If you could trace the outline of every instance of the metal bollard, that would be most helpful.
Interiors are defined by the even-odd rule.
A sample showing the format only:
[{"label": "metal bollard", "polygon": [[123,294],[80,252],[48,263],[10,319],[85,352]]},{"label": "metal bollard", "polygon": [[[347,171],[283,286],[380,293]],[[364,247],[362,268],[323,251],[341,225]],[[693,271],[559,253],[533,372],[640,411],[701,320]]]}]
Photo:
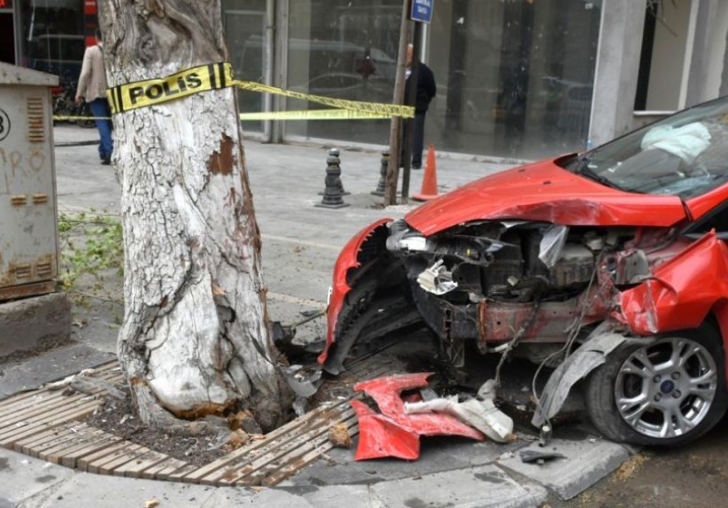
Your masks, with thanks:
[{"label": "metal bollard", "polygon": [[338,149],[331,149],[327,158],[327,164],[325,182],[325,188],[322,194],[323,198],[321,203],[315,205],[316,207],[333,208],[342,208],[350,205],[343,202],[343,186],[341,182],[341,172],[339,154]]},{"label": "metal bollard", "polygon": [[380,196],[384,197],[385,193],[385,184],[387,172],[388,171],[389,159],[390,156],[389,151],[383,151],[382,154],[380,172],[380,179],[377,185],[376,190],[371,192],[370,195]]},{"label": "metal bollard", "polygon": [[[340,152],[337,148],[333,148],[329,150],[329,156],[334,156],[338,158],[339,158],[339,167],[341,171]],[[348,195],[352,194],[350,192],[346,192],[343,187],[343,183],[340,177],[338,185],[340,189],[342,196]],[[319,195],[323,196],[325,192],[319,192]]]}]

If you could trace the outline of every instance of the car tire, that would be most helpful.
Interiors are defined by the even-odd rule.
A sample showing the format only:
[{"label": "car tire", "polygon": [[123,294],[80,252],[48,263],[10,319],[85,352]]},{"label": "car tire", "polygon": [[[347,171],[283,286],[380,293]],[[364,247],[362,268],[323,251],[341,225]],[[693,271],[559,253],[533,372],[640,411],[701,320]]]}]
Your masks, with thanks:
[{"label": "car tire", "polygon": [[726,390],[724,354],[720,334],[711,326],[706,324],[695,330],[684,330],[666,334],[647,344],[625,343],[610,354],[605,363],[592,372],[585,383],[585,402],[593,425],[601,434],[613,441],[639,445],[662,446],[681,445],[696,439],[708,431],[722,418],[728,405]]}]

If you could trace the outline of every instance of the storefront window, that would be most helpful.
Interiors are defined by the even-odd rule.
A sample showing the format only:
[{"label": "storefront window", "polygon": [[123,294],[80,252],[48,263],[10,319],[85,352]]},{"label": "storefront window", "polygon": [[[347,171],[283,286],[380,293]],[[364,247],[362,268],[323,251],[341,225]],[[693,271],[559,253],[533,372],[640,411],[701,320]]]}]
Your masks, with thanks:
[{"label": "storefront window", "polygon": [[428,116],[425,133],[428,142],[449,151],[533,159],[584,148],[588,132],[601,10],[599,1],[575,0],[439,0],[435,9],[428,48],[428,61],[438,81],[438,96]]},{"label": "storefront window", "polygon": [[85,46],[83,32],[83,0],[27,0],[22,3],[22,20],[24,48],[23,52],[23,65],[33,69],[58,75],[62,86],[67,86],[75,89],[82,63]]},{"label": "storefront window", "polygon": [[[296,91],[347,99],[391,103],[393,95],[402,4],[400,0],[377,0],[353,2],[349,0],[298,0],[289,4],[290,14],[288,52],[288,88]],[[286,123],[286,135],[352,141],[365,143],[388,144],[389,120],[337,121],[320,121],[292,121]],[[287,110],[324,109],[321,105],[288,99]]]},{"label": "storefront window", "polygon": [[[438,0],[426,40],[425,61],[434,72],[438,88],[437,96],[430,105],[425,131],[425,144],[434,144],[437,150],[532,159],[585,147],[589,123],[601,10],[599,1],[575,0]],[[401,1],[302,0],[290,3],[288,83],[291,89],[343,98],[388,102],[392,100],[401,8]],[[389,121],[347,122],[287,122],[286,135],[388,144]],[[288,100],[288,109],[318,108],[312,104]],[[368,56],[372,65],[362,65]]]},{"label": "storefront window", "polygon": [[[226,41],[229,51],[236,79],[259,82],[265,82],[266,60],[266,50],[265,27],[268,22],[265,0],[223,0],[222,5]],[[263,111],[263,95],[258,93],[240,90],[238,96],[240,113]],[[245,122],[243,126],[244,130],[262,131],[262,122]]]}]

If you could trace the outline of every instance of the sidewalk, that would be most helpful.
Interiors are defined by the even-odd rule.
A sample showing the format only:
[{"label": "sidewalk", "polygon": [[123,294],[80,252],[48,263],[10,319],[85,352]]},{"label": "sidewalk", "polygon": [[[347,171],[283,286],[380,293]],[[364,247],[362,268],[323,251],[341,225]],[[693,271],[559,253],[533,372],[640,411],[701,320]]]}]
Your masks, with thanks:
[{"label": "sidewalk", "polygon": [[[568,429],[547,447],[567,457],[541,465],[523,464],[517,453],[520,448],[538,446],[524,438],[508,445],[443,438],[423,438],[422,457],[416,462],[389,460],[354,462],[352,450],[334,449],[325,460],[320,460],[277,487],[256,489],[220,488],[94,475],[73,470],[0,449],[0,507],[143,507],[148,500],[157,499],[160,507],[221,507],[246,506],[339,508],[344,502],[348,508],[449,506],[454,507],[512,507],[559,506],[614,470],[630,455],[626,448],[590,435],[579,429]],[[333,264],[340,248],[359,229],[381,216],[399,218],[418,203],[381,209],[382,198],[370,195],[379,181],[380,154],[341,147],[342,185],[351,195],[343,197],[350,207],[334,210],[317,208],[324,187],[327,147],[294,145],[269,145],[246,140],[245,153],[257,217],[262,235],[264,276],[268,289],[270,319],[291,323],[301,319],[300,310],[324,309]],[[113,168],[99,164],[95,145],[96,130],[62,125],[55,128],[58,202],[60,211],[103,210],[118,215],[120,190]],[[106,317],[100,316],[81,329],[74,329],[75,346],[35,357],[22,365],[0,366],[0,374],[5,394],[27,388],[107,360],[116,348],[116,326]],[[472,180],[503,169],[507,166],[445,158],[437,159],[437,176],[441,191],[452,189]],[[297,339],[312,340],[325,334],[325,320],[319,319],[298,330]],[[419,192],[423,171],[412,171],[410,194]]]}]

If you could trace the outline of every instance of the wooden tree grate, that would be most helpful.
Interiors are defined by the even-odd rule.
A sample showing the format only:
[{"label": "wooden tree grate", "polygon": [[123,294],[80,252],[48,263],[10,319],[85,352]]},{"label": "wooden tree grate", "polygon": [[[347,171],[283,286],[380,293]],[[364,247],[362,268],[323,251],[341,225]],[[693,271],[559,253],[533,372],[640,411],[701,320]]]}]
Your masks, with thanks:
[{"label": "wooden tree grate", "polygon": [[[255,441],[203,466],[198,467],[123,439],[86,424],[83,420],[105,402],[106,391],[101,387],[86,394],[65,395],[62,390],[43,388],[12,396],[0,402],[0,446],[20,453],[79,470],[99,474],[219,486],[274,486],[323,456],[334,446],[328,439],[329,430],[335,425],[345,424],[351,437],[358,435],[357,419],[349,404],[358,394],[349,394],[310,411]],[[401,364],[391,356],[377,354],[351,365],[344,379],[349,387],[355,382],[403,371]],[[123,375],[118,362],[114,361],[97,368],[93,376],[109,383],[123,382]]]}]

